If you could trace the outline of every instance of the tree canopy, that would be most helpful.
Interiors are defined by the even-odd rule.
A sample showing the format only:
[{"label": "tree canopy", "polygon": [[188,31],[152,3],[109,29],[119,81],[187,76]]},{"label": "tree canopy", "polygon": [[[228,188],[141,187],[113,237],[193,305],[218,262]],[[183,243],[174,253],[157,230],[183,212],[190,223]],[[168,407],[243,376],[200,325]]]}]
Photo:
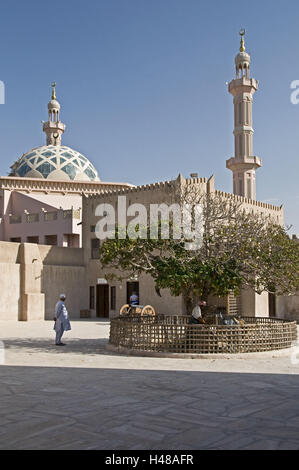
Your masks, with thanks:
[{"label": "tree canopy", "polygon": [[[232,198],[227,198],[215,193],[195,194],[191,191],[184,190],[181,195],[180,203],[192,200],[202,207],[203,234],[201,244],[193,250],[187,249],[184,237],[175,240],[172,230],[168,239],[162,239],[160,235],[157,239],[150,239],[150,224],[143,228],[149,236],[142,238],[120,238],[116,229],[115,239],[106,239],[100,249],[100,260],[103,268],[110,268],[108,278],[126,278],[147,273],[153,278],[157,292],[166,287],[175,296],[182,295],[185,301],[187,312],[191,310],[195,296],[206,300],[209,295],[224,296],[232,291],[237,295],[241,288],[249,287],[258,293],[265,291],[283,295],[295,293],[299,288],[298,274],[299,270],[299,244],[290,238],[284,228],[276,223],[267,215],[245,210],[240,202]],[[159,235],[163,221],[159,221]],[[141,229],[136,224],[136,231]]]}]

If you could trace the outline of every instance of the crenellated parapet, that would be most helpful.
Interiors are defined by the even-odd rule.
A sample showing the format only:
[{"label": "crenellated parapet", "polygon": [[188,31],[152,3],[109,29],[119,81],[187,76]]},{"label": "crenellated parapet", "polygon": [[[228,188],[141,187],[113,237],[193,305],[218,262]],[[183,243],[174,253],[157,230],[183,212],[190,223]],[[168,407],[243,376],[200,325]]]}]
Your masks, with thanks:
[{"label": "crenellated parapet", "polygon": [[96,198],[99,196],[109,196],[126,195],[159,191],[164,190],[170,191],[174,189],[176,185],[183,184],[187,186],[198,185],[203,185],[202,191],[213,192],[218,196],[223,196],[224,198],[228,198],[253,207],[256,207],[270,211],[283,212],[283,205],[279,206],[274,205],[253,199],[215,189],[215,180],[213,175],[209,178],[204,177],[190,178],[183,178],[180,174],[176,180],[170,180],[137,186],[125,186],[111,187],[113,186],[104,187],[100,193],[95,193],[85,194],[89,198]]},{"label": "crenellated parapet", "polygon": [[[101,194],[106,195],[126,195],[136,193],[144,193],[152,191],[158,191],[160,190],[165,191],[173,189],[174,187],[182,182],[187,185],[201,184],[207,185],[209,180],[205,177],[189,178],[183,178],[180,174],[177,179],[173,180],[168,180],[160,182],[136,186],[130,186],[114,188],[110,187],[102,190]],[[98,194],[91,194],[87,197],[96,197]]]},{"label": "crenellated parapet", "polygon": [[225,192],[219,190],[215,190],[215,194],[238,201],[242,203],[248,204],[263,209],[280,212],[283,212],[283,205],[277,206],[267,203],[253,199],[250,199],[246,197],[233,194]]},{"label": "crenellated parapet", "polygon": [[8,177],[0,177],[0,190],[19,191],[30,193],[37,192],[46,194],[50,193],[73,194],[98,194],[108,189],[113,190],[118,190],[124,188],[130,188],[133,186],[127,183],[101,182],[86,181],[82,182],[78,181],[65,181],[45,179],[14,177],[6,176]]}]

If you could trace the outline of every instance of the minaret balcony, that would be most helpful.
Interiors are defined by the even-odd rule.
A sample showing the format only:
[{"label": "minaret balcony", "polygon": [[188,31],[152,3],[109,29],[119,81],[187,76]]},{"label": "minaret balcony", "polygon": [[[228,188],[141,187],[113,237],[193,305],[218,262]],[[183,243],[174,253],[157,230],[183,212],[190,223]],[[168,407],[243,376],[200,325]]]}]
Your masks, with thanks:
[{"label": "minaret balcony", "polygon": [[237,171],[235,170],[243,171],[254,170],[262,166],[262,161],[260,157],[256,156],[246,156],[239,158],[233,157],[227,160],[226,163],[226,168],[230,169],[232,171]]},{"label": "minaret balcony", "polygon": [[43,131],[52,130],[57,130],[57,129],[62,131],[63,133],[65,130],[65,124],[60,121],[56,122],[53,121],[43,122]]},{"label": "minaret balcony", "polygon": [[240,77],[242,78],[237,78],[232,80],[228,85],[228,91],[232,94],[234,95],[245,92],[250,93],[255,92],[258,88],[258,82],[256,79],[252,78]]}]

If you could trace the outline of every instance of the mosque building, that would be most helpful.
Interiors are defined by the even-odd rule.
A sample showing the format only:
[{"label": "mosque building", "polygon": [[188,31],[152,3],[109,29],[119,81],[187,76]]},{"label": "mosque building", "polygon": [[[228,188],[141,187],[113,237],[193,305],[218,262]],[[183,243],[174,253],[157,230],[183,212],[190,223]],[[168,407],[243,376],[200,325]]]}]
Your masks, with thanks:
[{"label": "mosque building", "polygon": [[94,166],[82,153],[62,144],[62,137],[66,126],[60,119],[61,106],[56,97],[55,83],[52,83],[52,97],[48,104],[48,121],[43,123],[43,130],[46,135],[46,145],[33,148],[24,154],[12,165],[9,177],[0,177],[0,240],[22,243],[26,242],[65,247],[78,247],[82,245],[81,235],[82,229],[81,225],[82,195],[86,194],[99,193],[106,189],[114,189],[131,186],[124,183],[102,183]]},{"label": "mosque building", "polygon": [[[132,204],[136,202],[144,204],[169,202],[174,191],[182,184],[196,185],[201,191],[220,194],[224,198],[236,198],[247,210],[268,215],[278,224],[283,224],[283,208],[256,200],[256,171],[262,164],[261,159],[253,154],[253,138],[252,113],[253,95],[258,88],[258,81],[250,77],[250,56],[245,50],[244,35],[246,31],[241,31],[241,45],[235,60],[235,78],[228,84],[228,91],[233,95],[234,115],[234,156],[225,161],[227,168],[233,172],[233,194],[216,190],[214,176],[207,178],[193,173],[188,179],[180,175],[176,180],[137,186],[126,183],[116,183],[102,182],[95,167],[82,153],[61,144],[66,125],[60,121],[60,105],[56,98],[55,82],[52,86],[52,96],[48,106],[48,121],[43,123],[43,130],[46,135],[46,145],[34,148],[27,152],[12,165],[10,176],[0,177],[0,287],[2,294],[0,309],[0,319],[16,319],[26,321],[52,318],[54,305],[60,292],[65,292],[67,296],[67,305],[72,318],[89,317],[112,317],[117,315],[121,306],[127,302],[132,290],[139,292],[139,302],[144,305],[152,304],[157,312],[167,314],[181,314],[185,312],[182,297],[174,297],[165,289],[160,298],[155,291],[153,280],[147,276],[119,281],[107,282],[98,260],[100,243],[95,233],[95,226],[98,220],[94,212],[98,204],[109,203],[116,207],[118,195],[127,195],[127,203]],[[245,315],[262,316],[274,315],[285,316],[286,302],[272,297],[266,292],[259,295],[251,290],[244,290],[237,298],[230,296],[224,299],[213,299],[218,308],[229,313],[241,312]],[[15,295],[9,295],[12,289]]]}]

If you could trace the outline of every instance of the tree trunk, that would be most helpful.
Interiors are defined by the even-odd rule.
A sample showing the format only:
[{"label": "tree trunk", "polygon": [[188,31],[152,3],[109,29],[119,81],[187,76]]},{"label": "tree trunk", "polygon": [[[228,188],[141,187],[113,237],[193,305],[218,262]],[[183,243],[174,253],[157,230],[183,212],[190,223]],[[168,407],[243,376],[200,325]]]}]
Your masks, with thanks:
[{"label": "tree trunk", "polygon": [[191,290],[187,289],[185,291],[184,289],[182,296],[183,296],[183,300],[185,305],[186,311],[188,315],[191,315],[194,305],[194,296]]}]

